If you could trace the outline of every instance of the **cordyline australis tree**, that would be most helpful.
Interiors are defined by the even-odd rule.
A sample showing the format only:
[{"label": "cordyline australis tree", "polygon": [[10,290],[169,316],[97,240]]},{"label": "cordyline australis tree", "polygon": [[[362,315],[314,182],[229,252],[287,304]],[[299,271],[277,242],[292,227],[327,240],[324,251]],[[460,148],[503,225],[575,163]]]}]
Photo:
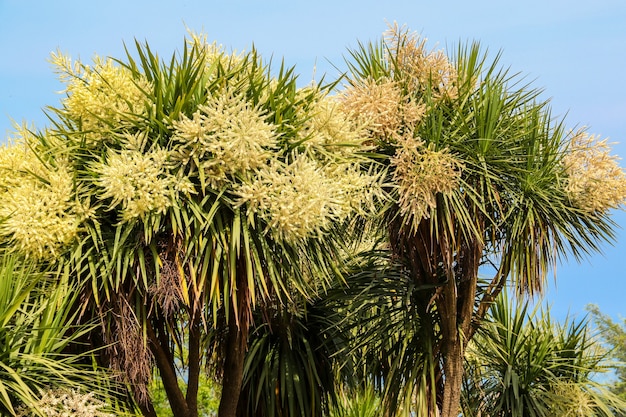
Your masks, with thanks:
[{"label": "cordyline australis tree", "polygon": [[[397,357],[387,365],[387,375],[402,376],[385,380],[382,387],[394,399],[403,388],[420,407],[419,415],[458,416],[465,349],[489,307],[507,282],[512,282],[519,294],[532,294],[542,291],[548,272],[556,267],[557,262],[571,253],[576,259],[599,248],[599,244],[614,237],[608,211],[621,205],[626,195],[626,178],[605,143],[582,131],[567,133],[562,124],[552,118],[548,104],[539,100],[539,91],[521,83],[519,77],[497,68],[497,57],[492,63],[476,44],[462,45],[450,60],[442,51],[427,51],[424,40],[395,25],[380,42],[363,45],[351,52],[349,80],[343,93],[343,105],[362,123],[369,123],[369,138],[381,154],[387,155],[388,179],[395,202],[383,212],[392,261],[401,265],[399,273],[412,289],[394,297],[408,304],[418,324],[431,323],[428,337],[416,330],[406,334],[415,341],[400,341]],[[413,343],[424,343],[417,351],[430,351],[428,362],[416,375],[417,364],[402,359]],[[495,272],[484,287],[478,285],[479,269],[488,262]],[[388,401],[389,408],[398,403]]]},{"label": "cordyline australis tree", "polygon": [[[8,219],[0,225],[1,237],[23,255],[47,263],[66,264],[81,287],[81,312],[100,318],[100,331],[91,334],[91,343],[110,346],[101,362],[122,373],[144,415],[154,416],[147,390],[153,368],[157,368],[175,416],[196,416],[199,377],[204,365],[217,369],[223,383],[219,416],[235,416],[241,388],[247,341],[255,305],[288,303],[294,293],[306,299],[334,273],[341,239],[335,234],[340,223],[364,210],[378,192],[378,177],[361,168],[365,158],[360,155],[363,135],[328,96],[329,89],[312,86],[298,89],[293,70],[281,67],[275,76],[256,53],[230,54],[194,35],[181,52],[164,62],[145,44],[123,60],[97,59],[88,66],[56,53],[51,57],[67,89],[59,108],[49,107],[51,127],[35,133],[22,130],[11,145],[2,149],[2,166],[21,177],[3,189],[0,215]],[[177,360],[182,360],[186,392],[178,386]]]}]

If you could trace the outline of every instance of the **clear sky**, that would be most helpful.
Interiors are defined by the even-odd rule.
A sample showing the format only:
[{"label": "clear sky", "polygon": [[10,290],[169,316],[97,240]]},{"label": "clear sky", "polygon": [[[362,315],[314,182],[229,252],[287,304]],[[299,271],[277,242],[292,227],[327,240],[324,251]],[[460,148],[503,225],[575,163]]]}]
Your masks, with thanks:
[{"label": "clear sky", "polygon": [[[493,53],[502,51],[501,64],[534,80],[533,85],[544,89],[544,98],[551,98],[554,115],[566,116],[568,127],[590,126],[590,131],[617,142],[615,153],[626,157],[626,0],[532,0],[509,2],[500,0],[396,1],[281,1],[223,0],[219,1],[109,0],[98,2],[66,0],[0,0],[0,143],[9,135],[14,121],[32,123],[41,128],[47,123],[41,108],[59,103],[61,87],[47,60],[51,52],[56,50],[88,62],[94,55],[123,57],[125,43],[132,47],[133,40],[147,41],[162,57],[168,57],[181,46],[188,29],[205,33],[228,50],[249,50],[253,44],[265,56],[295,66],[304,84],[326,72],[330,78],[345,68],[342,58],[359,43],[379,39],[388,22],[397,22],[423,35],[432,46],[454,45],[460,41],[478,40]],[[619,229],[616,245],[606,247],[603,255],[596,255],[579,264],[572,260],[558,268],[556,285],[552,285],[546,295],[555,316],[562,318],[569,312],[582,317],[586,303],[596,303],[606,313],[616,318],[626,314],[626,233]],[[626,213],[618,212],[614,217],[621,228],[626,228]]]}]

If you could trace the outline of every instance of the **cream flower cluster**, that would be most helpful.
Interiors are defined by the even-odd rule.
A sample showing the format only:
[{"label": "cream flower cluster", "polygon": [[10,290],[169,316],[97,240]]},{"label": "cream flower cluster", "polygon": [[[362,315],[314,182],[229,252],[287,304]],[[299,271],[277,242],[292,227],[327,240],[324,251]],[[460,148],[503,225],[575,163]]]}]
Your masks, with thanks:
[{"label": "cream flower cluster", "polygon": [[181,120],[173,122],[175,149],[172,156],[184,164],[192,161],[203,171],[209,183],[217,188],[229,177],[255,169],[265,164],[271,155],[270,149],[276,145],[277,137],[273,126],[265,121],[265,114],[260,108],[253,106],[241,95],[224,94],[212,97],[193,114],[191,118],[183,116]]},{"label": "cream flower cluster", "polygon": [[135,150],[124,150],[120,152],[110,151],[106,161],[95,164],[94,170],[98,175],[97,184],[102,191],[101,199],[110,199],[110,209],[121,205],[122,220],[127,221],[138,218],[143,218],[150,213],[162,213],[172,206],[179,193],[193,193],[193,186],[187,178],[178,178],[169,172],[169,153],[159,148],[145,153]]},{"label": "cream flower cluster", "polygon": [[110,59],[95,58],[93,67],[78,63],[73,63],[69,57],[59,54],[52,54],[51,61],[56,67],[61,79],[67,86],[65,91],[68,95],[62,102],[67,115],[73,120],[80,122],[81,129],[91,143],[97,143],[106,138],[106,132],[110,130],[109,125],[119,126],[129,114],[136,114],[140,115],[146,113],[146,93],[151,90],[150,83],[145,79],[133,77],[131,71],[126,68],[118,66]]},{"label": "cream flower cluster", "polygon": [[424,115],[426,108],[424,104],[409,99],[401,90],[395,81],[389,80],[381,80],[375,81],[370,79],[354,82],[343,91],[340,97],[343,110],[349,114],[361,125],[366,127],[370,138],[387,142],[395,142],[408,133],[412,132]]},{"label": "cream flower cluster", "polygon": [[[50,417],[114,417],[116,416],[103,410],[107,407],[107,404],[95,398],[94,393],[83,393],[73,389],[50,389],[43,392],[41,397],[36,405],[45,416]],[[25,406],[18,411],[18,417],[26,417],[40,414],[32,414]]]},{"label": "cream flower cluster", "polygon": [[427,51],[426,46],[426,39],[420,38],[416,33],[411,33],[395,24],[386,32],[386,42],[390,46],[389,50],[391,55],[388,59],[394,63],[401,75],[408,83],[408,90],[413,91],[427,92],[436,100],[446,98],[453,99],[458,96],[458,76],[456,68],[449,60],[443,51]]},{"label": "cream flower cluster", "polygon": [[398,201],[401,213],[405,217],[412,220],[413,227],[416,227],[423,218],[428,218],[430,210],[434,209],[437,204],[436,198],[439,193],[449,193],[458,188],[462,167],[462,163],[446,150],[431,150],[418,139],[409,138],[404,140],[391,161],[394,168],[394,179],[398,187],[399,196]]},{"label": "cream flower cluster", "polygon": [[619,163],[619,158],[610,154],[611,149],[606,139],[601,141],[597,136],[590,135],[583,130],[573,134],[563,162],[567,175],[566,190],[574,205],[590,213],[601,213],[624,204],[626,197],[626,176]]},{"label": "cream flower cluster", "polygon": [[3,203],[0,207],[0,234],[11,241],[18,250],[27,255],[36,258],[55,257],[61,249],[75,238],[82,220],[79,214],[79,205],[73,199],[73,175],[66,166],[49,167],[43,164],[26,144],[16,144],[0,148],[0,197]]},{"label": "cream flower cluster", "polygon": [[248,215],[256,214],[266,222],[268,228],[277,239],[292,242],[318,235],[330,227],[332,222],[344,220],[348,215],[358,209],[363,199],[362,192],[372,185],[372,177],[364,176],[353,167],[345,165],[323,166],[316,161],[304,155],[300,155],[291,163],[286,165],[278,161],[274,160],[268,165],[258,170],[257,174],[251,182],[241,184],[235,191],[239,195],[238,204],[247,206]]}]

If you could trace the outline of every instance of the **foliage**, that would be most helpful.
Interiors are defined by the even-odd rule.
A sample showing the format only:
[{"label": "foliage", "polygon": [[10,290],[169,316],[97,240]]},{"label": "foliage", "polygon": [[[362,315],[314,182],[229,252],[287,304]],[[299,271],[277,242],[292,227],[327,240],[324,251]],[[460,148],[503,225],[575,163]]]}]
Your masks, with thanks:
[{"label": "foliage", "polygon": [[[436,314],[421,304],[423,294],[432,288],[416,286],[406,268],[400,263],[389,258],[389,251],[377,249],[363,252],[352,263],[344,285],[339,285],[331,290],[321,303],[332,324],[329,331],[333,339],[340,341],[336,355],[343,360],[340,379],[348,388],[358,391],[366,381],[384,401],[385,408],[400,413],[402,409],[411,410],[419,415],[425,415],[436,406],[427,393],[436,388],[436,380],[432,377],[436,374],[435,351],[439,334]],[[405,381],[420,381],[411,384]]]},{"label": "foliage", "polygon": [[263,325],[255,327],[251,334],[244,371],[245,375],[239,412],[240,417],[251,415],[260,416],[276,416],[284,414],[296,416],[317,416],[326,415],[328,411],[329,396],[334,396],[335,372],[340,362],[338,342],[330,338],[327,328],[331,325],[327,317],[328,312],[317,303],[323,302],[323,295],[321,300],[307,301],[301,298],[289,307],[285,308],[275,303],[264,303],[255,313],[255,321],[262,321]]},{"label": "foliage", "polygon": [[52,271],[42,272],[33,267],[32,263],[22,261],[14,256],[0,256],[0,413],[13,415],[20,409],[39,415],[48,415],[42,407],[48,391],[59,389],[65,389],[97,392],[97,401],[115,402],[115,387],[102,372],[93,368],[89,351],[83,348],[82,353],[65,354],[68,346],[79,341],[88,332],[93,329],[93,325],[67,326],[77,315],[74,305],[78,295],[63,273]]},{"label": "foliage", "polygon": [[[217,416],[217,411],[219,406],[220,392],[219,384],[203,374],[200,378],[198,392],[198,417],[212,417]],[[161,379],[154,375],[150,385],[150,395],[154,406],[155,412],[158,417],[168,417],[172,414],[170,405]],[[179,378],[179,384],[183,390],[185,386],[183,378]]]},{"label": "foliage", "polygon": [[367,387],[360,390],[341,391],[339,403],[332,408],[328,417],[378,417],[382,415],[382,402],[379,396],[372,387]]},{"label": "foliage", "polygon": [[548,310],[540,309],[538,305],[531,311],[528,302],[510,302],[504,293],[494,303],[481,329],[468,348],[463,397],[463,416],[497,416],[613,416],[626,410],[626,404],[597,381],[597,374],[608,370],[604,354],[597,340],[590,334],[588,321],[567,319],[562,323],[552,322]]}]

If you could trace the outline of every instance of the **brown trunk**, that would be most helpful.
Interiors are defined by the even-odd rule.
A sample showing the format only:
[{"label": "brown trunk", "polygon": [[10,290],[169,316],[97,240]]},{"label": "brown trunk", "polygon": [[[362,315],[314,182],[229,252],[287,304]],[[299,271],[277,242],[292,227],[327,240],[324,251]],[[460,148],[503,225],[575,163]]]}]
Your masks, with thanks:
[{"label": "brown trunk", "polygon": [[462,383],[463,373],[463,350],[459,339],[457,338],[456,343],[451,344],[448,348],[444,360],[444,370],[445,380],[442,405],[440,417],[458,417],[460,410],[460,403]]},{"label": "brown trunk", "polygon": [[463,352],[458,319],[459,315],[457,302],[458,292],[455,276],[450,276],[447,282],[444,286],[437,304],[440,315],[442,354],[444,380],[442,398],[440,408],[440,417],[457,417],[460,404],[460,393],[463,371]]},{"label": "brown trunk", "polygon": [[224,367],[222,393],[218,413],[218,417],[236,417],[238,404],[243,382],[243,372],[246,346],[243,331],[236,322],[235,318],[231,316],[229,320]]},{"label": "brown trunk", "polygon": [[189,352],[188,361],[189,365],[186,398],[186,402],[188,406],[189,413],[189,417],[198,417],[198,396],[199,382],[201,367],[201,356],[200,352],[201,346],[201,332],[200,313],[196,312],[192,318],[190,327],[188,348]]},{"label": "brown trunk", "polygon": [[[171,353],[166,345],[161,344],[151,325],[148,325],[147,328],[150,345],[157,367],[159,370],[161,379],[172,411],[173,417],[194,417],[189,412],[189,408],[184,396],[178,384],[178,381]],[[197,417],[197,409],[195,414]]]},{"label": "brown trunk", "polygon": [[236,293],[231,303],[228,320],[228,332],[226,342],[226,348],[223,372],[222,394],[218,411],[218,417],[236,417],[238,405],[243,383],[243,373],[247,344],[248,333],[252,320],[251,302],[246,271],[246,265],[244,257],[240,256],[237,261]]},{"label": "brown trunk", "polygon": [[[472,326],[477,285],[478,273],[483,247],[482,242],[474,241],[463,241],[457,248],[457,257],[459,264],[457,269],[447,268],[448,279],[440,295],[437,305],[441,315],[441,321],[443,364],[444,383],[440,411],[440,417],[458,417],[460,410],[461,391],[462,387],[465,349],[472,335]],[[441,238],[440,245],[445,260],[444,264],[451,265],[451,256],[446,260],[446,254],[451,254],[446,238]]]},{"label": "brown trunk", "polygon": [[140,401],[137,401],[138,403],[139,408],[141,412],[144,417],[158,417],[153,405],[152,401],[149,401],[145,404]]}]

